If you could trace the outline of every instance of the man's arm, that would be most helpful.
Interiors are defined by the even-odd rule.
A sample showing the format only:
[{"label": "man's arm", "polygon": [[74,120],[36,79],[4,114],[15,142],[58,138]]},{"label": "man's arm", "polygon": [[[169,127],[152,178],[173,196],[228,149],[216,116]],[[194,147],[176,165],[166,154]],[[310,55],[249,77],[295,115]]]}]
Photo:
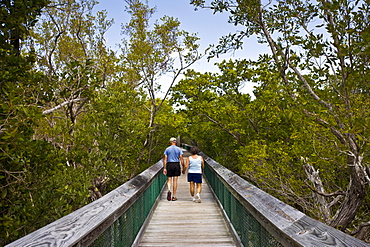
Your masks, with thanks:
[{"label": "man's arm", "polygon": [[180,162],[184,170],[185,165],[183,157],[183,155],[180,155]]},{"label": "man's arm", "polygon": [[183,160],[183,155],[180,155],[180,162],[182,166],[182,172],[184,175],[187,167],[185,165],[184,158]]},{"label": "man's arm", "polygon": [[163,165],[164,169],[163,170],[163,174],[166,175],[167,173],[166,167],[167,165],[167,155],[164,155],[163,161]]}]

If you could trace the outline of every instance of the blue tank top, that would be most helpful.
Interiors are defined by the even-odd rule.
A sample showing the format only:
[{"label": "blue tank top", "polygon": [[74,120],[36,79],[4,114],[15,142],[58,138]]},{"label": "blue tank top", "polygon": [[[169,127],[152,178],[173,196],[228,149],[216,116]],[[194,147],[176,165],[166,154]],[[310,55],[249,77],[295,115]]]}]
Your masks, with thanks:
[{"label": "blue tank top", "polygon": [[188,173],[196,173],[201,174],[202,172],[202,158],[203,157],[199,156],[195,159],[190,156],[189,157],[189,164]]}]

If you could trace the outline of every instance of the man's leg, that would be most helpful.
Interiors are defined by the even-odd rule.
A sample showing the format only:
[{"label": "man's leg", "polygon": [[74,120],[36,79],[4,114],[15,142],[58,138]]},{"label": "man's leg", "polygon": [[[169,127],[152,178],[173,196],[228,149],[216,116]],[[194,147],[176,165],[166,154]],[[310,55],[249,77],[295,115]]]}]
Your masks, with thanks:
[{"label": "man's leg", "polygon": [[173,197],[177,198],[176,197],[176,195],[178,183],[178,178],[179,177],[175,176],[173,178]]},{"label": "man's leg", "polygon": [[167,185],[168,191],[171,191],[171,187],[172,177],[167,177]]},{"label": "man's leg", "polygon": [[167,186],[168,190],[167,195],[167,199],[169,202],[172,198],[171,193],[171,185],[172,177],[167,177]]}]

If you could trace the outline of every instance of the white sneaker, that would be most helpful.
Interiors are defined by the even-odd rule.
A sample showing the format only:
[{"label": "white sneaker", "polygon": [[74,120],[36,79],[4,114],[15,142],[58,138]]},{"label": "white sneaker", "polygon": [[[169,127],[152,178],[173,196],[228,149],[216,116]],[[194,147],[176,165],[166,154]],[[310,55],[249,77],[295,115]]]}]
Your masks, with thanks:
[{"label": "white sneaker", "polygon": [[200,195],[198,194],[196,194],[194,202],[201,203]]}]

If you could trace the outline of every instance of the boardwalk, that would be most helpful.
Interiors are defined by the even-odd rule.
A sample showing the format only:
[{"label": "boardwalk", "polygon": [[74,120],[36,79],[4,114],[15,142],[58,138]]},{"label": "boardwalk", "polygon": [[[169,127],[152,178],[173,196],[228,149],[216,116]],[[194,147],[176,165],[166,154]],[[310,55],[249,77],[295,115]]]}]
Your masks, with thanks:
[{"label": "boardwalk", "polygon": [[229,230],[223,218],[220,210],[207,184],[203,179],[203,189],[201,195],[202,203],[195,203],[191,201],[189,190],[189,185],[185,175],[179,176],[179,186],[177,194],[178,201],[167,201],[166,196],[167,189],[162,193],[161,198],[150,222],[139,245],[140,246],[201,246],[236,246]]}]

